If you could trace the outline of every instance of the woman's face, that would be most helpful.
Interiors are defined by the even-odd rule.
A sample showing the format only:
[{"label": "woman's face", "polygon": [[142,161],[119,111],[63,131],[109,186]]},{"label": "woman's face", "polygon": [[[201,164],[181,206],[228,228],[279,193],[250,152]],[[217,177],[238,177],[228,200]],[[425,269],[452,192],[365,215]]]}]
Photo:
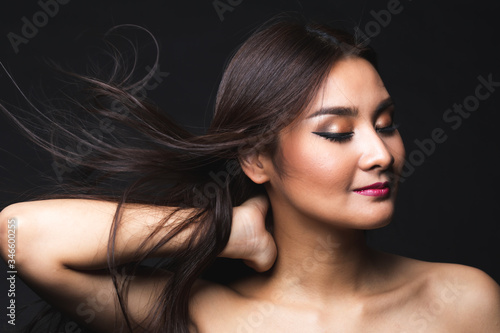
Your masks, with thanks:
[{"label": "woman's face", "polygon": [[[399,178],[404,161],[405,150],[401,137],[397,129],[393,129],[394,108],[389,95],[378,73],[369,62],[360,58],[348,58],[336,63],[312,104],[298,124],[288,127],[280,134],[281,160],[285,174],[280,176],[275,169],[268,173],[269,181],[266,186],[273,206],[273,211],[279,210],[280,218],[287,219],[311,220],[328,223],[340,227],[363,229],[377,228],[389,223],[392,217]],[[369,191],[356,191],[356,189],[379,183],[389,182],[389,188]]]}]

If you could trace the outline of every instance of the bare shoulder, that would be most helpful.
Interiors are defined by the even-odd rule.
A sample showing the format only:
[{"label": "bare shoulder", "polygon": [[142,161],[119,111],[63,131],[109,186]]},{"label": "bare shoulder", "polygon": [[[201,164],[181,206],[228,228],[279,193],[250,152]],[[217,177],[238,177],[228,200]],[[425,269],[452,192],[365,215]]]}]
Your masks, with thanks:
[{"label": "bare shoulder", "polygon": [[245,304],[243,296],[234,289],[229,286],[205,280],[197,280],[192,288],[189,306],[191,318],[197,327],[196,332],[205,332],[209,331],[214,332],[227,331],[230,326],[239,312],[243,311]]},{"label": "bare shoulder", "polygon": [[470,313],[471,309],[485,310],[495,308],[500,319],[500,290],[500,286],[488,274],[481,270],[473,267],[459,264],[435,263],[427,263],[429,268],[428,272],[429,276],[429,285],[431,289],[447,287],[453,288],[457,292],[461,299],[460,304]]},{"label": "bare shoulder", "polygon": [[437,288],[453,284],[469,296],[483,296],[495,299],[499,297],[500,288],[496,281],[483,271],[473,267],[459,264],[432,262],[424,261],[401,256],[384,253],[382,254],[384,260],[391,264],[387,267],[392,267],[392,274],[401,276],[404,281],[411,280],[425,284],[429,288]]},{"label": "bare shoulder", "polygon": [[416,301],[413,313],[417,322],[436,325],[447,331],[460,332],[471,332],[500,333],[500,287],[495,280],[481,270],[473,267],[457,264],[428,262],[395,256],[393,260],[401,273],[402,279],[411,289],[411,293]]},{"label": "bare shoulder", "polygon": [[456,300],[453,304],[449,318],[459,325],[457,325],[457,332],[488,332],[500,333],[500,286],[487,274],[481,270],[473,267],[456,264],[434,264],[433,281],[433,289],[447,288],[454,293]]}]

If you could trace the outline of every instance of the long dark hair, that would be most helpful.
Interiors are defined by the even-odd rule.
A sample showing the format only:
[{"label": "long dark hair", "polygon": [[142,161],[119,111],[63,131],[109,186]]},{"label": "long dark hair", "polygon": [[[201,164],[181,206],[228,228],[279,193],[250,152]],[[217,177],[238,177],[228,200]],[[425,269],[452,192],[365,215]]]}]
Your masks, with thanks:
[{"label": "long dark hair", "polygon": [[[70,177],[65,177],[57,194],[45,195],[44,198],[64,197],[100,199],[119,202],[110,234],[108,252],[109,269],[127,325],[122,331],[134,330],[137,326],[128,319],[125,299],[129,276],[119,269],[127,264],[131,275],[147,257],[188,226],[194,231],[186,246],[175,253],[162,264],[173,273],[171,278],[153,306],[148,322],[140,325],[149,332],[187,332],[191,323],[188,310],[188,297],[193,283],[211,265],[227,243],[231,229],[232,208],[259,193],[265,193],[264,187],[253,183],[242,171],[239,162],[241,158],[256,151],[269,153],[278,169],[280,167],[279,132],[296,120],[313,99],[335,62],[342,58],[354,56],[364,58],[375,65],[374,53],[351,35],[325,25],[308,22],[304,19],[288,15],[272,19],[256,31],[242,44],[226,67],[216,98],[214,118],[206,134],[196,136],[179,126],[147,99],[138,97],[134,92],[145,85],[150,77],[135,83],[130,83],[130,75],[119,76],[121,63],[117,62],[110,78],[104,80],[88,75],[77,75],[78,80],[86,84],[85,99],[76,103],[92,119],[105,119],[112,132],[96,136],[86,126],[70,127],[53,118],[46,120],[52,130],[43,134],[32,129],[4,108],[5,113],[17,124],[30,139],[53,154],[55,167],[71,168]],[[114,251],[115,240],[120,227],[120,209],[124,203],[142,203],[174,207],[179,209],[195,208],[187,219],[162,237],[161,241],[146,253],[138,255],[133,264],[119,262]],[[150,236],[164,232],[162,222]],[[79,145],[81,149],[70,149]]]}]

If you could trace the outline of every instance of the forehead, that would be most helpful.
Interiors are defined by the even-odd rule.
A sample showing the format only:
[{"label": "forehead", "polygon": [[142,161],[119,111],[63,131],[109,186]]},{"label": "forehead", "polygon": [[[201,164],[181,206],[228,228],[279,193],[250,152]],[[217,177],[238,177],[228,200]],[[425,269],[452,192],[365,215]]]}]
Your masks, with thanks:
[{"label": "forehead", "polygon": [[341,60],[334,65],[324,83],[319,90],[317,95],[307,113],[306,117],[313,114],[317,110],[323,107],[332,107],[336,106],[353,107],[361,111],[373,109],[375,105],[379,104],[381,100],[387,99],[389,95],[378,73],[372,65],[367,61],[361,58],[356,57]]}]

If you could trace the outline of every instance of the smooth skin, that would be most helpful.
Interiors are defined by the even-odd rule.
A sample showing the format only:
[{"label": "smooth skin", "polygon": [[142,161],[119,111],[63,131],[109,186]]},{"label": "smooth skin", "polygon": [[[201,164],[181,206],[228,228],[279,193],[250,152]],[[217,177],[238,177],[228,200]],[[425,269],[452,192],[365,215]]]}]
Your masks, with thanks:
[{"label": "smooth skin", "polygon": [[[367,61],[357,58],[347,58],[335,64],[319,94],[300,119],[279,134],[284,174],[279,173],[269,156],[262,153],[242,157],[241,164],[246,175],[256,183],[265,185],[269,199],[262,197],[253,198],[234,210],[233,227],[229,242],[221,256],[243,259],[259,273],[227,286],[199,280],[194,286],[190,301],[191,314],[198,332],[448,332],[500,333],[500,287],[488,275],[477,269],[461,265],[424,262],[371,250],[365,244],[363,230],[381,227],[389,223],[393,215],[399,176],[404,162],[404,147],[398,131],[392,130],[394,111],[388,93],[375,69]],[[2,257],[7,261],[6,220],[14,216],[19,220],[16,258],[19,274],[35,291],[82,322],[102,332],[111,332],[115,315],[114,290],[109,277],[100,270],[105,267],[107,236],[116,204],[89,200],[52,200],[13,204],[0,213]],[[131,255],[156,222],[169,211],[168,207],[128,205],[124,217],[124,229],[118,236],[117,252],[123,260],[131,260]],[[147,305],[169,277],[169,272],[141,275],[133,279],[129,302],[133,319],[138,322],[147,318]],[[391,191],[387,197],[370,197],[354,192],[357,188],[384,181],[390,181]],[[99,297],[99,310],[91,321],[75,310],[90,297]],[[167,255],[176,247],[182,246],[189,229],[159,251],[158,255]],[[270,202],[273,208],[274,228],[273,238],[264,228],[264,217]],[[342,142],[332,141],[316,133],[348,133],[352,134],[349,140]],[[356,115],[332,114],[339,109],[357,111]],[[183,218],[180,214],[168,222],[173,224]]]}]

